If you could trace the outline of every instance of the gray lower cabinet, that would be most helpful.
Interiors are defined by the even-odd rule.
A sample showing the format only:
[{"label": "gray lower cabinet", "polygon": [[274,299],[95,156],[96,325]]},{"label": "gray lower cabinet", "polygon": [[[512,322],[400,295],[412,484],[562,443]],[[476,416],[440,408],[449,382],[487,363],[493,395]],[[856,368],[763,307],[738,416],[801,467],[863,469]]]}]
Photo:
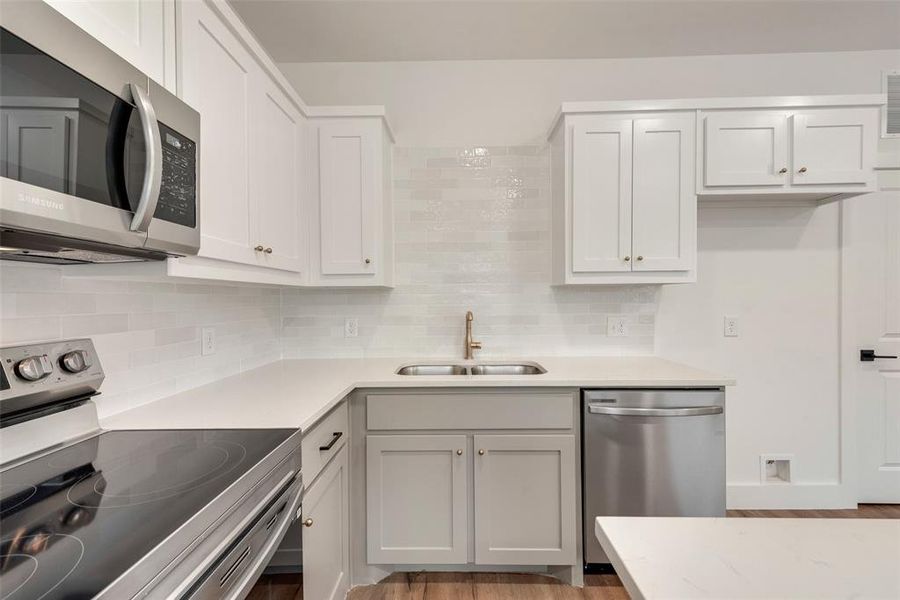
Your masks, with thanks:
[{"label": "gray lower cabinet", "polygon": [[366,437],[367,509],[367,562],[374,564],[463,564],[467,562],[467,497],[467,440],[465,435],[370,435]]},{"label": "gray lower cabinet", "polygon": [[576,496],[577,472],[574,435],[520,434],[500,435],[467,434],[367,435],[367,559],[370,564],[467,564],[468,536],[474,531],[475,565],[570,565],[576,562]]},{"label": "gray lower cabinet", "polygon": [[575,563],[576,557],[576,483],[575,440],[573,435],[476,435],[473,440],[476,451],[474,462],[475,564],[504,565],[562,565]]},{"label": "gray lower cabinet", "polygon": [[305,493],[302,506],[303,532],[302,536],[303,550],[303,597],[312,600],[339,600],[344,598],[349,590],[350,579],[349,570],[349,540],[348,447],[344,446],[321,472]]}]

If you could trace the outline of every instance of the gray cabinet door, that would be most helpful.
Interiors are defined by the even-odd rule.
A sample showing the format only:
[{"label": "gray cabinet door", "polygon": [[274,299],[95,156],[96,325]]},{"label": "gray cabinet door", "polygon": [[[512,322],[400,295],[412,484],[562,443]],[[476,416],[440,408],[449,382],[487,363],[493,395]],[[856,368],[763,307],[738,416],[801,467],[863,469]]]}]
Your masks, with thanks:
[{"label": "gray cabinet door", "polygon": [[576,480],[575,441],[573,435],[476,435],[474,460],[475,556],[477,564],[495,565],[506,564],[567,565],[576,562]]},{"label": "gray cabinet door", "polygon": [[303,596],[315,600],[339,600],[344,598],[349,589],[349,538],[348,449],[344,446],[304,495],[302,508],[303,520]]},{"label": "gray cabinet door", "polygon": [[367,557],[370,564],[465,564],[467,560],[467,448],[465,435],[368,435],[367,439]]}]

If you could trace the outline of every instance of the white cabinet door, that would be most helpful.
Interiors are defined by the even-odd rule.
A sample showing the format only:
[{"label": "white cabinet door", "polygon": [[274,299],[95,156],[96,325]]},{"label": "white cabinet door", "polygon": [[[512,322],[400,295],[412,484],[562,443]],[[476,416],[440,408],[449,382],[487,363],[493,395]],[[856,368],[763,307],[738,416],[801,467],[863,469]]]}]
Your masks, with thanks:
[{"label": "white cabinet door", "polygon": [[704,185],[710,187],[767,186],[785,186],[788,182],[788,154],[787,113],[768,111],[734,111],[707,113],[704,118]]},{"label": "white cabinet door", "polygon": [[465,435],[368,435],[367,440],[367,561],[372,564],[464,564],[467,560],[467,440]]},{"label": "white cabinet door", "polygon": [[382,218],[379,195],[380,145],[376,123],[348,120],[322,122],[318,127],[319,161],[320,250],[322,275],[375,275],[379,267],[376,263],[376,249],[378,229],[378,220]]},{"label": "white cabinet door", "polygon": [[256,265],[257,258],[253,247],[259,243],[251,235],[249,222],[249,161],[251,112],[254,107],[251,97],[261,80],[258,66],[235,36],[204,2],[182,2],[181,63],[181,87],[184,99],[201,113],[200,170],[199,192],[201,216],[201,256]]},{"label": "white cabinet door", "polygon": [[595,118],[574,124],[572,144],[572,272],[603,272],[630,271],[631,236],[632,119],[610,118]]},{"label": "white cabinet door", "polygon": [[251,116],[250,125],[253,142],[250,160],[250,231],[255,237],[255,243],[265,249],[257,254],[258,263],[263,266],[294,271],[303,271],[302,261],[305,255],[305,237],[302,233],[300,219],[300,175],[303,166],[300,135],[303,118],[295,107],[267,77],[263,76],[253,96],[256,106]]},{"label": "white cabinet door", "polygon": [[303,577],[303,597],[319,600],[342,600],[349,589],[349,537],[348,448],[344,447],[305,493],[302,506],[303,531],[302,535]]},{"label": "white cabinet door", "polygon": [[573,564],[576,556],[576,472],[574,435],[475,435],[475,556],[477,564],[554,565]]},{"label": "white cabinet door", "polygon": [[678,271],[691,269],[695,262],[697,214],[693,164],[694,142],[694,117],[690,114],[671,115],[635,118],[633,131],[632,268],[636,271]]},{"label": "white cabinet door", "polygon": [[793,148],[792,184],[796,186],[842,184],[874,184],[874,170],[878,125],[878,113],[876,109],[835,108],[804,111],[796,113],[792,118]]},{"label": "white cabinet door", "polygon": [[171,90],[175,90],[175,48],[174,39],[175,17],[175,0],[44,0],[50,5],[89,34],[158,82]]}]

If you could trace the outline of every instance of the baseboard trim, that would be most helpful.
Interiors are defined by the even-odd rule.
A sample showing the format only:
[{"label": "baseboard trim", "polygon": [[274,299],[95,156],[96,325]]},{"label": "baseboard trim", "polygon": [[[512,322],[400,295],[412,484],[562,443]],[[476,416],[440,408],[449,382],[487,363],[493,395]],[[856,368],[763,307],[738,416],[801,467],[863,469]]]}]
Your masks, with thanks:
[{"label": "baseboard trim", "polygon": [[856,500],[844,484],[785,484],[781,485],[737,484],[728,485],[726,491],[726,504],[728,509],[812,509],[840,509],[857,508]]}]

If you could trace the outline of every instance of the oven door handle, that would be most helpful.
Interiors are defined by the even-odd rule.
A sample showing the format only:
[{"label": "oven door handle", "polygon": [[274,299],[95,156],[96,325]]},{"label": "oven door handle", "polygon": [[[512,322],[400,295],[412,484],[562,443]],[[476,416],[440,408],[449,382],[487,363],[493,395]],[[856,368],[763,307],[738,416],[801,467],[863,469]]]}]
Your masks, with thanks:
[{"label": "oven door handle", "polygon": [[162,167],[162,146],[161,135],[157,121],[155,111],[148,95],[139,84],[131,83],[129,87],[140,119],[142,131],[146,146],[144,179],[140,197],[130,225],[130,230],[142,233],[147,233],[158,203],[161,185]]},{"label": "oven door handle", "polygon": [[588,405],[589,413],[594,414],[618,416],[666,417],[683,417],[713,415],[724,413],[722,406],[704,406],[698,407],[664,408],[620,407],[605,406],[592,403]]}]

